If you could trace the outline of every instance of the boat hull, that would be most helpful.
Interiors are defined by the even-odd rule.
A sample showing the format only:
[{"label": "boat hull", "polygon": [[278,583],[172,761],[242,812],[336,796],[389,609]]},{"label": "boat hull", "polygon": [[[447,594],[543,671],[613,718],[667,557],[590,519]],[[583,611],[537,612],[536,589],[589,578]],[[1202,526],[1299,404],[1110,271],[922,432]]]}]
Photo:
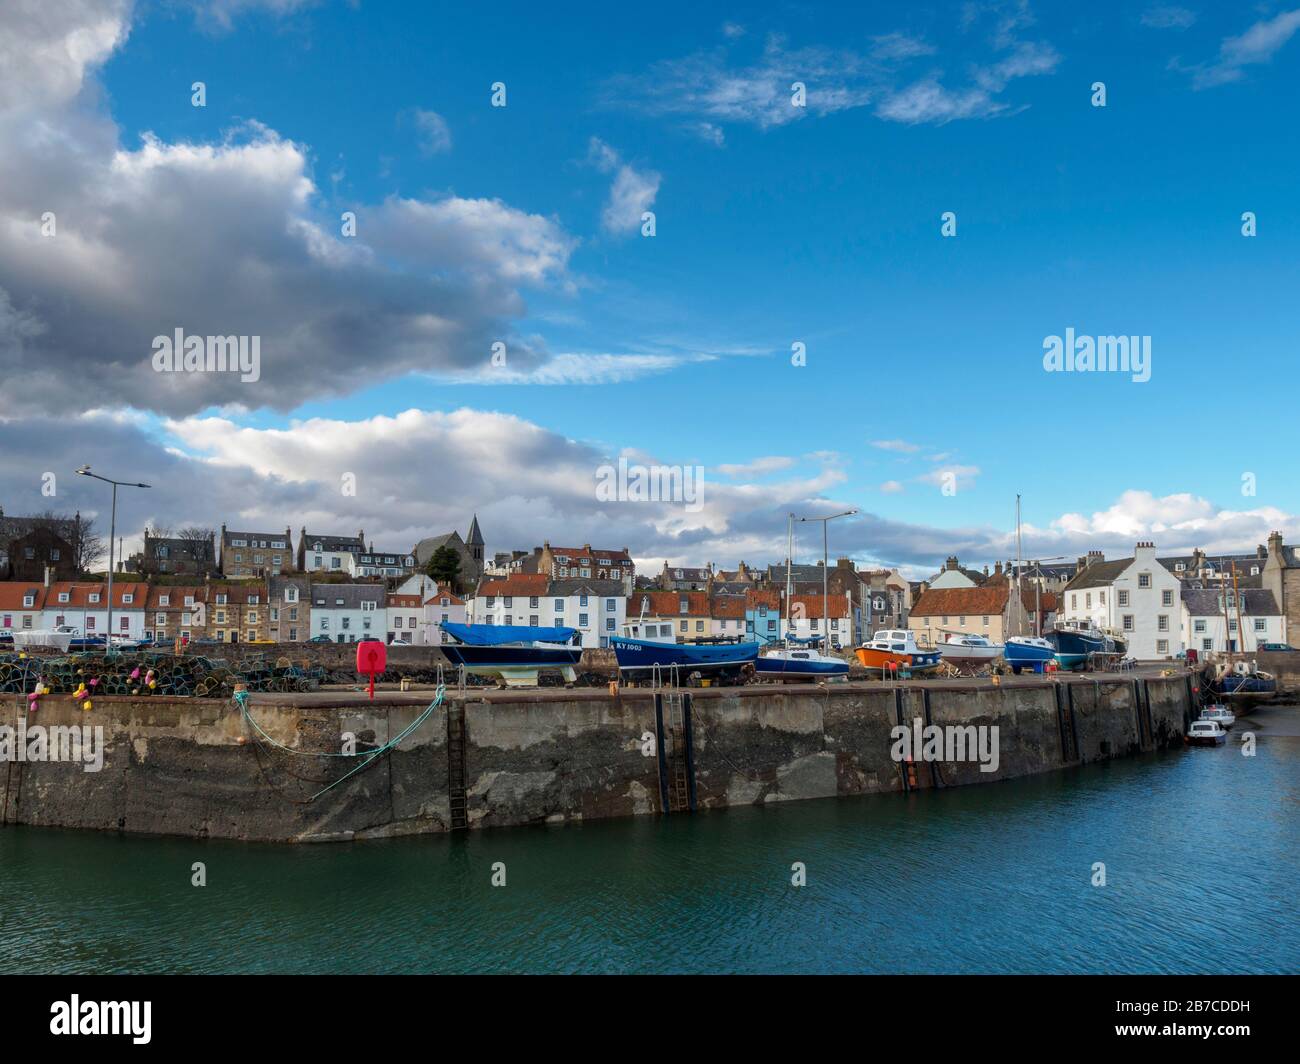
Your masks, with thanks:
[{"label": "boat hull", "polygon": [[1055,658],[1055,650],[1050,646],[1040,646],[1030,643],[1019,643],[1009,638],[1003,649],[1003,658],[1017,675],[1022,668],[1038,669]]},{"label": "boat hull", "polygon": [[755,662],[756,673],[759,677],[794,679],[804,678],[815,679],[848,675],[849,663],[841,661],[823,661],[786,658],[774,655],[759,656]]},{"label": "boat hull", "polygon": [[975,665],[991,663],[1003,655],[1003,647],[994,645],[986,646],[965,646],[942,644],[939,648],[939,653],[943,661],[958,665]]},{"label": "boat hull", "polygon": [[1226,734],[1221,733],[1217,735],[1187,735],[1186,740],[1187,744],[1191,746],[1220,746],[1226,744]]},{"label": "boat hull", "polygon": [[761,644],[757,642],[732,644],[684,644],[668,643],[625,637],[612,637],[609,642],[610,648],[614,650],[620,672],[627,674],[649,673],[655,669],[666,670],[675,668],[684,673],[701,672],[737,673],[746,665],[756,662]]},{"label": "boat hull", "polygon": [[1256,702],[1269,700],[1276,694],[1277,684],[1275,679],[1266,679],[1255,676],[1240,676],[1233,674],[1216,681],[1209,686],[1216,697],[1226,700],[1238,702]]},{"label": "boat hull", "polygon": [[941,655],[937,651],[912,654],[866,646],[855,649],[855,655],[859,663],[869,671],[884,673],[906,670],[914,674],[932,671],[938,667]]},{"label": "boat hull", "polygon": [[462,666],[466,672],[478,675],[499,676],[509,686],[537,686],[539,676],[542,671],[558,671],[566,682],[576,682],[576,667],[581,657],[581,647],[533,647],[513,645],[482,646],[457,644],[440,645],[441,650],[453,665]]}]

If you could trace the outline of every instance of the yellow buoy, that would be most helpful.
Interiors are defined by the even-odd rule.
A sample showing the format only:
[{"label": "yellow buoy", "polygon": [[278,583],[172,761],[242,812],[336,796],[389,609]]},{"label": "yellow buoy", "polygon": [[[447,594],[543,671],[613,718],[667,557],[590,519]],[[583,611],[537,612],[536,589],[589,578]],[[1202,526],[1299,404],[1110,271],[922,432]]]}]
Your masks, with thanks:
[{"label": "yellow buoy", "polygon": [[88,699],[83,702],[82,706],[83,710],[88,711],[92,710],[92,701]]}]

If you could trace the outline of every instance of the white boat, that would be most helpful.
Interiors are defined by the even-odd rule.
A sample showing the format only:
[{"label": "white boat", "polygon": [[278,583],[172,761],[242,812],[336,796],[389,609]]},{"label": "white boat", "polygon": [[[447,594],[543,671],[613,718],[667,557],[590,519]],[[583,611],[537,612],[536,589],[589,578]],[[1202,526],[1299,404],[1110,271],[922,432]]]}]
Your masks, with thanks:
[{"label": "white boat", "polygon": [[38,647],[53,647],[66,654],[73,641],[80,638],[80,629],[67,625],[59,625],[52,629],[26,630],[13,630],[13,640],[15,649]]},{"label": "white boat", "polygon": [[770,649],[760,654],[755,663],[756,674],[761,677],[784,679],[820,679],[837,676],[847,677],[850,665],[843,659],[809,648],[782,647]]},{"label": "white boat", "polygon": [[1198,720],[1207,721],[1213,721],[1225,730],[1231,729],[1236,720],[1235,715],[1223,704],[1214,704],[1203,708]]},{"label": "white boat", "polygon": [[1226,732],[1219,724],[1212,720],[1196,720],[1191,725],[1185,741],[1190,745],[1208,745],[1212,746],[1223,745],[1226,741]]},{"label": "white boat", "polygon": [[948,633],[945,639],[936,644],[943,661],[959,665],[976,665],[988,663],[1003,655],[1005,645],[993,642],[984,636]]}]

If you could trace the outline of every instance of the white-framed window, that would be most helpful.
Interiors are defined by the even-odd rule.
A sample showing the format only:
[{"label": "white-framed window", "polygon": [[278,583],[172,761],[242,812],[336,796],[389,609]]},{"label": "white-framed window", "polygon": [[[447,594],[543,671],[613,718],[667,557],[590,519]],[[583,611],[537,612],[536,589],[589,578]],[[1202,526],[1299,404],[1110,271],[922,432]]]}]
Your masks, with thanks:
[{"label": "white-framed window", "polygon": [[69,593],[65,592],[60,592],[57,597],[59,603],[68,603],[70,599]]},{"label": "white-framed window", "polygon": [[1265,618],[1254,618],[1254,630],[1257,632],[1265,632],[1267,629],[1267,623]]},{"label": "white-framed window", "polygon": [[1198,619],[1193,621],[1193,629],[1194,633],[1199,634],[1204,633],[1207,629],[1205,620],[1202,619]]},{"label": "white-framed window", "polygon": [[1151,573],[1140,573],[1138,576],[1138,588],[1151,588]]},{"label": "white-framed window", "polygon": [[1130,614],[1124,614],[1122,620],[1122,626],[1124,631],[1134,631],[1134,616]]},{"label": "white-framed window", "polygon": [[1168,615],[1162,614],[1157,617],[1157,630],[1163,632],[1169,631],[1169,619]]},{"label": "white-framed window", "polygon": [[1156,647],[1158,654],[1167,654],[1169,645],[1167,640],[1158,640]]},{"label": "white-framed window", "polygon": [[1204,638],[1202,641],[1202,650],[1207,652],[1214,650],[1214,640],[1211,638]]},{"label": "white-framed window", "polygon": [[1169,607],[1173,606],[1173,591],[1169,589],[1164,589],[1162,592],[1162,606]]},{"label": "white-framed window", "polygon": [[1117,591],[1117,605],[1121,607],[1125,607],[1129,605],[1129,590],[1122,589]]}]

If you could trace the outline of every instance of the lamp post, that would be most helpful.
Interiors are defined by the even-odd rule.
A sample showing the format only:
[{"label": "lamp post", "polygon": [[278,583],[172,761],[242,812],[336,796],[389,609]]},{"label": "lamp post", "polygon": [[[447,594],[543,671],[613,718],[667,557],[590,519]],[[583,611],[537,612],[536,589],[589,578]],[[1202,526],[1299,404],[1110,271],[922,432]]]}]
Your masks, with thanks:
[{"label": "lamp post", "polygon": [[128,486],[142,488],[150,488],[148,484],[136,482],[121,482],[91,472],[89,465],[84,465],[75,471],[77,475],[82,475],[94,478],[112,485],[112,501],[109,544],[109,560],[107,590],[108,604],[107,608],[106,655],[112,652],[113,622],[113,598],[114,548],[116,496],[118,486]]},{"label": "lamp post", "polygon": [[847,511],[824,517],[798,517],[799,522],[815,522],[820,521],[823,525],[823,542],[824,546],[823,569],[823,621],[826,626],[823,632],[824,648],[828,653],[830,649],[829,634],[828,597],[828,522],[838,518],[856,515],[859,511],[855,508]]}]

